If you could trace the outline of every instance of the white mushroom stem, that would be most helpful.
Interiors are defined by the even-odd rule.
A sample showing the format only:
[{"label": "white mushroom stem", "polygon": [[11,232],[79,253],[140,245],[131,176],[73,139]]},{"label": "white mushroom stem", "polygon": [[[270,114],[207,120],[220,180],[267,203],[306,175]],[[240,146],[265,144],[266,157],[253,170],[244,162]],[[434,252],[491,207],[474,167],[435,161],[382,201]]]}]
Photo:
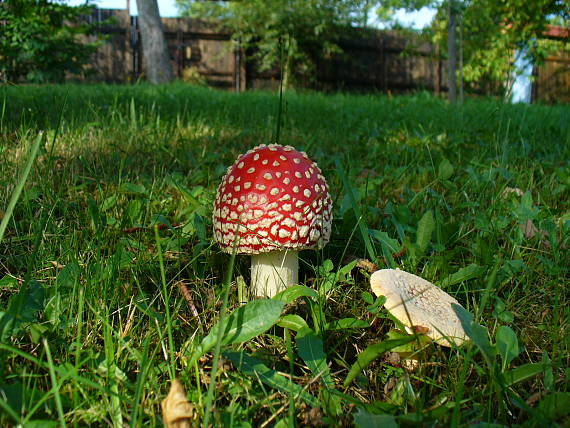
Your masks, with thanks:
[{"label": "white mushroom stem", "polygon": [[286,250],[284,251],[272,251],[251,256],[251,288],[253,297],[273,297],[279,292],[293,285],[298,283],[298,252],[294,250]]}]

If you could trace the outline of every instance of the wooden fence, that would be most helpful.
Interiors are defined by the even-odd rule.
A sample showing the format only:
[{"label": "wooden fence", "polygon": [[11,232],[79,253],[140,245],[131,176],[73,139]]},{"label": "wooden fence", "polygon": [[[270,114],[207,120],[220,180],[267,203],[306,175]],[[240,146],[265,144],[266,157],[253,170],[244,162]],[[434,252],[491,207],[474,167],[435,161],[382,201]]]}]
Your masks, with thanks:
[{"label": "wooden fence", "polygon": [[[305,85],[319,89],[394,92],[401,92],[421,89],[437,93],[447,92],[447,64],[434,45],[393,32],[365,29],[356,29],[341,40],[339,44],[344,53],[329,59],[317,59],[314,78]],[[275,88],[279,81],[279,70],[260,72],[253,62],[247,60],[243,52],[232,45],[230,33],[221,32],[213,25],[204,21],[186,18],[163,18],[165,34],[176,75],[180,78],[188,80],[203,80],[209,85],[237,91],[248,89]],[[142,76],[142,53],[137,17],[130,16],[126,10],[110,9],[96,9],[88,19],[93,23],[109,23],[100,25],[99,32],[107,37],[108,41],[100,48],[93,61],[91,80],[117,82],[135,81]],[[570,64],[568,58],[551,58],[543,67],[535,69],[536,83],[532,99],[544,101],[570,101]]]}]

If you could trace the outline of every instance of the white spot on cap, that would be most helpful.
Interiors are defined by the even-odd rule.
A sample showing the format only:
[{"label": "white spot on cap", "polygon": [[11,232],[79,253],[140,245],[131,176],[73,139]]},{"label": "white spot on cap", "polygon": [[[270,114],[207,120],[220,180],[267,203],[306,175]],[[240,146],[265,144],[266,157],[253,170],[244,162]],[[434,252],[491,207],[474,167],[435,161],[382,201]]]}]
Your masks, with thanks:
[{"label": "white spot on cap", "polygon": [[315,192],[318,192],[316,193],[320,192],[320,188],[319,184],[315,184],[314,186]]},{"label": "white spot on cap", "polygon": [[311,196],[311,191],[309,189],[305,189],[303,193],[305,197],[310,198]]},{"label": "white spot on cap", "polygon": [[267,172],[262,176],[267,180],[272,180],[273,178],[274,177],[270,174],[272,173]]},{"label": "white spot on cap", "polygon": [[298,193],[300,189],[299,190],[299,186],[295,185],[292,189],[294,193]]},{"label": "white spot on cap", "polygon": [[247,197],[251,203],[256,203],[258,199],[258,196],[255,194],[251,194],[250,192]]},{"label": "white spot on cap", "polygon": [[310,179],[311,177],[311,173],[307,170],[306,172],[305,170],[305,175],[307,179]]},{"label": "white spot on cap", "polygon": [[304,225],[299,228],[299,235],[301,238],[305,238],[308,236],[309,232],[309,226]]},{"label": "white spot on cap", "polygon": [[242,189],[241,188],[238,184],[237,186],[234,186],[234,190],[237,192],[238,192]]},{"label": "white spot on cap", "polygon": [[231,205],[236,205],[238,204],[238,200],[237,198],[233,198],[231,202]]},{"label": "white spot on cap", "polygon": [[283,179],[283,184],[288,185],[290,184],[290,178],[287,177]]},{"label": "white spot on cap", "polygon": [[266,204],[268,200],[266,196],[264,195],[260,195],[259,198],[259,204],[264,205]]},{"label": "white spot on cap", "polygon": [[248,167],[247,173],[251,173],[250,174],[254,172],[255,172],[255,168],[254,167],[250,167],[249,169]]},{"label": "white spot on cap", "polygon": [[265,159],[261,161],[262,165],[267,165],[268,164],[268,160],[266,159]]},{"label": "white spot on cap", "polygon": [[286,161],[287,159],[284,155],[280,155],[279,157],[282,161]]},{"label": "white spot on cap", "polygon": [[276,177],[279,178],[283,175],[282,174],[281,172],[275,172]]},{"label": "white spot on cap", "polygon": [[288,227],[291,228],[295,228],[296,226],[296,224],[294,220],[290,218],[285,218],[282,223],[283,225]]},{"label": "white spot on cap", "polygon": [[313,241],[318,241],[319,237],[320,239],[321,234],[319,229],[314,228],[310,230],[310,240]]},{"label": "white spot on cap", "polygon": [[229,183],[231,184],[235,179],[236,178],[232,175],[231,174],[228,180],[228,184]]},{"label": "white spot on cap", "polygon": [[255,186],[257,190],[264,191],[266,188],[266,186],[261,184],[256,184],[256,186]]},{"label": "white spot on cap", "polygon": [[301,159],[297,158],[295,158],[293,159],[294,163],[299,164],[301,163]]},{"label": "white spot on cap", "polygon": [[298,208],[302,207],[305,203],[305,202],[301,200],[297,200],[295,203],[295,206]]},{"label": "white spot on cap", "polygon": [[273,236],[276,236],[278,232],[279,228],[279,225],[277,224],[275,224],[271,227],[270,232]]},{"label": "white spot on cap", "polygon": [[256,219],[263,217],[264,213],[264,211],[262,210],[254,210],[253,212],[255,220]]},{"label": "white spot on cap", "polygon": [[279,188],[274,187],[274,188],[271,189],[270,194],[274,196],[278,195],[280,191]]},{"label": "white spot on cap", "polygon": [[250,188],[252,183],[250,182],[245,182],[243,185],[246,190]]},{"label": "white spot on cap", "polygon": [[292,205],[290,204],[284,204],[282,207],[283,210],[286,211],[291,211],[292,209]]},{"label": "white spot on cap", "polygon": [[295,211],[292,215],[292,216],[296,221],[300,222],[303,218],[303,214],[301,212],[297,211]]},{"label": "white spot on cap", "polygon": [[280,229],[279,231],[279,235],[277,235],[281,238],[285,238],[290,237],[291,234],[288,230],[284,229]]},{"label": "white spot on cap", "polygon": [[300,178],[298,179],[302,178],[302,176],[301,172],[297,171],[295,171],[295,177]]},{"label": "white spot on cap", "polygon": [[291,196],[288,194],[286,194],[282,196],[279,200],[280,201],[286,201],[291,199]]},{"label": "white spot on cap", "polygon": [[256,153],[253,158],[255,162],[256,161],[259,159],[260,155],[257,153]]},{"label": "white spot on cap", "polygon": [[237,166],[238,169],[242,169],[244,165],[244,162],[242,161],[240,161]]},{"label": "white spot on cap", "polygon": [[274,161],[272,165],[272,166],[276,167],[280,166],[280,163],[278,161]]}]

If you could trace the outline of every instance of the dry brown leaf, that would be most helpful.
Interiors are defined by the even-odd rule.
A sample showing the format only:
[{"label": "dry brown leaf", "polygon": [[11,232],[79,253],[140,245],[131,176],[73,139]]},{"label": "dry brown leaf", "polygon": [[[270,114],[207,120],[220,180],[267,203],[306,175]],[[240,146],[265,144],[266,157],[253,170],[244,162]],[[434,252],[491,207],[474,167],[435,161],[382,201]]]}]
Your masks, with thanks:
[{"label": "dry brown leaf", "polygon": [[546,247],[550,248],[551,244],[547,238],[548,235],[546,231],[538,229],[534,224],[532,220],[528,219],[525,223],[521,223],[519,226],[525,238],[530,240],[534,238],[538,234],[540,238],[543,242]]},{"label": "dry brown leaf", "polygon": [[172,382],[170,390],[166,398],[161,403],[163,421],[166,428],[192,428],[195,414],[193,406],[186,398],[186,394],[182,385],[176,378]]},{"label": "dry brown leaf", "polygon": [[377,270],[378,266],[372,262],[366,259],[357,259],[356,267],[363,269],[371,273]]},{"label": "dry brown leaf", "polygon": [[50,262],[56,269],[60,270],[65,268],[65,266],[61,264],[57,261],[50,261]]},{"label": "dry brown leaf", "polygon": [[514,193],[517,196],[523,196],[524,192],[521,189],[517,188],[506,187],[503,191],[502,194],[503,197],[505,197],[510,194]]}]

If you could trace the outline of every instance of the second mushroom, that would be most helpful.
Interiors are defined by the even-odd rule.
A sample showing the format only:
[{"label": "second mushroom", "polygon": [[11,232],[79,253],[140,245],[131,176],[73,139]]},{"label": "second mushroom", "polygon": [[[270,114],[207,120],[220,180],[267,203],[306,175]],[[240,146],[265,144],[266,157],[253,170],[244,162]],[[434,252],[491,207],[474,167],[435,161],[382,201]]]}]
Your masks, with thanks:
[{"label": "second mushroom", "polygon": [[297,151],[293,147],[272,144],[258,146],[239,157],[226,173],[218,189],[214,205],[213,220],[214,235],[223,251],[251,255],[251,286],[253,295],[272,297],[280,291],[298,282],[298,250],[313,248],[321,248],[329,241],[332,221],[332,203],[327,183],[317,164],[311,161],[304,152]]}]

